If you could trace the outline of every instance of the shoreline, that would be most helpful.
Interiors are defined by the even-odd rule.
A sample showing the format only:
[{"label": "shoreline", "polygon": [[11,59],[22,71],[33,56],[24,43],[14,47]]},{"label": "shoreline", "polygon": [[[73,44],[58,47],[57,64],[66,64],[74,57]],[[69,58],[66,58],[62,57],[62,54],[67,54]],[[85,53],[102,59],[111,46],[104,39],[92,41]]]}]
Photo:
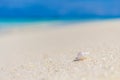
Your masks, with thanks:
[{"label": "shoreline", "polygon": [[[84,21],[78,20],[72,20],[74,21],[70,20],[64,21],[65,20],[55,21],[56,20],[52,21],[42,21],[28,22],[11,22],[13,23],[9,22],[0,22],[1,27],[0,28],[4,28],[5,27],[6,29],[7,27],[4,26],[8,26],[9,29],[9,27],[14,26],[13,28],[16,28],[16,26],[20,26],[25,25],[23,26],[37,25],[37,24],[40,25],[44,25],[42,26],[46,25],[50,26],[48,25],[56,25],[67,24],[65,25],[69,24],[67,25],[72,24],[77,24],[75,23],[79,24],[83,24],[96,23],[97,21],[97,23],[101,22],[99,23],[103,22],[101,23],[106,22],[110,22],[111,20],[111,22],[115,21],[115,22],[120,20],[119,18],[117,19],[95,19],[91,20],[93,19],[89,20],[84,20],[86,21],[82,20]],[[3,27],[2,27],[2,26],[3,26]]]}]

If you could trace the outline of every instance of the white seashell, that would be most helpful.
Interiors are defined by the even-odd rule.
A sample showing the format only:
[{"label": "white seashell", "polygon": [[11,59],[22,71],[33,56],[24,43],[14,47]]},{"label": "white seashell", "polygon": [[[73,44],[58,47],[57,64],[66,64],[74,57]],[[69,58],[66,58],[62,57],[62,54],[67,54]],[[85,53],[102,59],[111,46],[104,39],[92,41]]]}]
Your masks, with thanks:
[{"label": "white seashell", "polygon": [[77,55],[77,56],[74,61],[77,61],[86,59],[86,56],[90,53],[88,52],[79,52]]}]

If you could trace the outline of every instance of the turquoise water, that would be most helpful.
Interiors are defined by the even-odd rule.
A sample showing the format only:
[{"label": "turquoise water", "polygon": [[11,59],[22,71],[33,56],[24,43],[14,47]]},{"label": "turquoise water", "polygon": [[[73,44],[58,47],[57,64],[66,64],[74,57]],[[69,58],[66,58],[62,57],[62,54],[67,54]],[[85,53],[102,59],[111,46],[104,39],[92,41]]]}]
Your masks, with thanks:
[{"label": "turquoise water", "polygon": [[96,18],[92,17],[94,18],[60,18],[56,19],[56,18],[47,19],[43,19],[37,18],[39,19],[35,18],[20,18],[22,19],[18,18],[14,19],[16,18],[0,18],[0,23],[29,23],[42,22],[53,22],[57,21],[66,22],[73,22],[80,21],[78,22],[91,21],[100,20],[111,19],[115,19],[120,17],[115,17],[101,18]]},{"label": "turquoise water", "polygon": [[67,24],[78,23],[79,22],[80,23],[94,21],[99,21],[113,19],[117,19],[117,17],[111,17],[113,18],[109,17],[107,18],[66,18],[62,19],[64,18],[59,19],[61,18],[57,19],[54,18],[50,19],[38,19],[40,18],[36,19],[35,18],[31,18],[27,19],[29,18],[23,19],[24,18],[18,19],[13,18],[15,19],[4,19],[6,18],[0,19],[0,28],[5,28],[10,27],[8,28],[13,27],[11,28],[16,27],[26,27],[24,26],[20,26],[22,25],[26,24],[24,25],[30,24],[34,24],[32,25],[36,24],[51,23],[53,24],[58,23],[58,25],[63,24]]}]

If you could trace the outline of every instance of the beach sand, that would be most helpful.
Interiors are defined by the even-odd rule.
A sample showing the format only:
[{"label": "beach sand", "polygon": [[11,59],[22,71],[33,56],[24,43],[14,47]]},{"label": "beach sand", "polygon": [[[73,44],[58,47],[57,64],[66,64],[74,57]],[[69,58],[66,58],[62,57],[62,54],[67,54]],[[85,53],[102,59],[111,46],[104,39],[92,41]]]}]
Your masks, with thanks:
[{"label": "beach sand", "polygon": [[[58,27],[50,27],[47,25],[45,25],[49,27],[47,27],[42,26],[42,27],[38,24],[36,28],[33,24],[34,27],[28,28],[14,28],[6,31],[0,32],[0,80],[120,80],[120,36],[119,38],[120,30],[120,20],[110,20],[108,21],[100,21],[84,23],[79,23],[67,25],[61,25]],[[90,53],[84,60],[80,61],[73,61],[77,55],[79,51],[88,52]],[[58,25],[54,25],[52,26],[56,26]]]}]

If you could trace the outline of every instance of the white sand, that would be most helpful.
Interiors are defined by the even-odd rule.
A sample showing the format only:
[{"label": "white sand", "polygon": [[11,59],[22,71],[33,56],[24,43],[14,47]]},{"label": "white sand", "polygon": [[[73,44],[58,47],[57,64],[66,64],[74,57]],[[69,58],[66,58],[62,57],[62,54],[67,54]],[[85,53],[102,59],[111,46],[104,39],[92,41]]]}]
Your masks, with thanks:
[{"label": "white sand", "polygon": [[[97,22],[72,24],[65,27],[59,28],[61,27],[53,28],[27,28],[15,29],[15,28],[7,32],[6,34],[2,32],[0,34],[0,80],[120,80],[120,20],[111,20],[113,21],[109,21]],[[84,61],[73,62],[76,56],[79,51],[86,51],[90,52],[90,55],[88,55],[87,59],[83,60]]]}]

